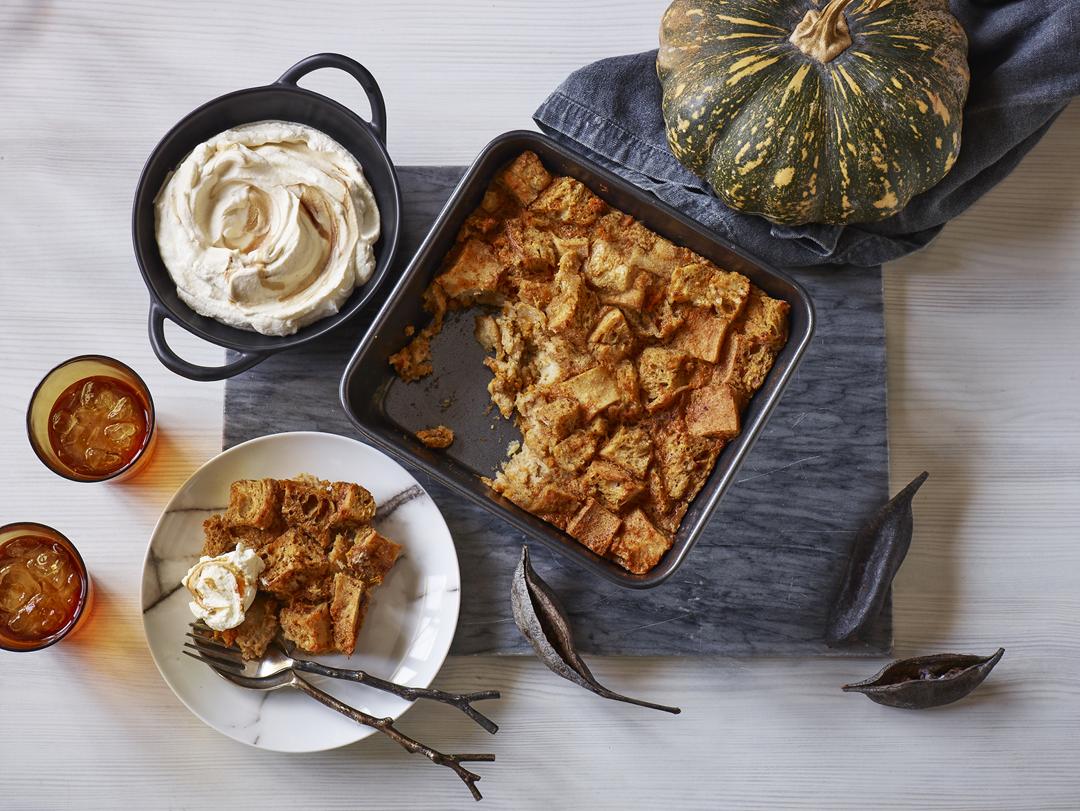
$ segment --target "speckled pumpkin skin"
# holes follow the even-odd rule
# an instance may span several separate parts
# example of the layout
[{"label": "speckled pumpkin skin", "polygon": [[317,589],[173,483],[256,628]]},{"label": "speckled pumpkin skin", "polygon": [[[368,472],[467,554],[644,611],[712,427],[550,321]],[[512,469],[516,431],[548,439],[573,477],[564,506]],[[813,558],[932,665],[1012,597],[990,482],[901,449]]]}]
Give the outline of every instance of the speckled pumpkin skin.
[{"label": "speckled pumpkin skin", "polygon": [[785,224],[875,222],[896,213],[915,195],[936,185],[952,168],[960,149],[962,112],[969,85],[966,34],[943,0],[855,0],[844,12],[853,44],[832,61],[824,63],[806,55],[787,39],[808,10],[824,7],[809,0],[675,0],[663,15],[657,69],[663,88],[663,111],[671,150],[685,166],[708,181],[717,196],[733,208]]}]

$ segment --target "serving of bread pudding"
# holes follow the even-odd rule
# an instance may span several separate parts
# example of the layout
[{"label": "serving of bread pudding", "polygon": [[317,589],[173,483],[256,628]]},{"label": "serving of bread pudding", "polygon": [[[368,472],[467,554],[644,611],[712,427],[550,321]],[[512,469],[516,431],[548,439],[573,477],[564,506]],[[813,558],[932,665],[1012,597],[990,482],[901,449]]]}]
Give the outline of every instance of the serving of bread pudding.
[{"label": "serving of bread pudding", "polygon": [[668,550],[690,503],[705,482],[725,444],[739,434],[741,415],[787,341],[789,304],[769,296],[739,273],[730,272],[656,234],[629,215],[614,209],[575,178],[551,175],[534,153],[525,151],[495,176],[478,208],[465,220],[441,270],[424,293],[424,306],[433,319],[389,360],[403,381],[417,380],[433,372],[429,346],[450,311],[481,307],[486,311],[476,317],[475,336],[491,354],[484,361],[493,374],[487,390],[503,417],[515,419],[524,439],[488,484],[493,490],[564,531],[598,555],[612,559],[632,573],[647,573]]},{"label": "serving of bread pudding", "polygon": [[238,646],[246,659],[260,658],[278,633],[304,651],[314,654],[336,652],[352,655],[372,591],[381,583],[400,555],[402,547],[381,535],[372,527],[377,505],[369,492],[357,483],[326,482],[307,475],[289,479],[240,480],[231,484],[228,510],[211,516],[204,523],[203,557],[215,558],[241,545],[254,550],[263,563],[255,597],[239,626],[214,633],[222,643]]}]

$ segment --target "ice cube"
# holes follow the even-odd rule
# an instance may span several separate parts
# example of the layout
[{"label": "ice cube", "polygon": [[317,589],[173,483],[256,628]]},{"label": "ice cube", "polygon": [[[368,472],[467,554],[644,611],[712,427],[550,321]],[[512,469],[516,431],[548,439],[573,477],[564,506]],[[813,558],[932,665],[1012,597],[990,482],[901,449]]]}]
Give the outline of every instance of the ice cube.
[{"label": "ice cube", "polygon": [[35,616],[36,611],[44,596],[40,593],[34,593],[15,613],[8,623],[8,627],[16,634],[36,634],[40,630],[39,617]]},{"label": "ice cube", "polygon": [[110,451],[94,447],[88,447],[85,452],[84,457],[87,464],[93,471],[105,471],[119,466],[121,457],[117,453]]},{"label": "ice cube", "polygon": [[82,387],[80,394],[80,404],[85,407],[92,408],[95,402],[96,388],[96,383],[92,380],[87,380]]},{"label": "ice cube", "polygon": [[51,424],[54,431],[62,438],[68,434],[78,425],[78,421],[72,413],[65,410],[59,410],[51,416]]},{"label": "ice cube", "polygon": [[121,399],[126,399],[117,394],[112,388],[97,388],[92,409],[98,413],[107,414],[117,407]]},{"label": "ice cube", "polygon": [[126,422],[117,422],[106,426],[103,432],[105,437],[115,446],[126,451],[131,446],[139,428],[134,424]]},{"label": "ice cube", "polygon": [[77,412],[73,417],[73,423],[67,426],[67,431],[60,434],[61,443],[64,448],[69,450],[85,446],[93,430],[93,425],[88,420],[80,419],[79,414],[82,412]]},{"label": "ice cube", "polygon": [[67,578],[66,573],[66,561],[53,549],[44,549],[27,561],[26,567],[30,574],[36,578],[39,587],[47,586],[59,591],[64,589]]},{"label": "ice cube", "polygon": [[124,420],[130,420],[134,415],[134,411],[133,406],[129,398],[125,396],[121,396],[112,407],[107,414],[107,419],[111,421]]},{"label": "ice cube", "polygon": [[0,611],[15,613],[21,610],[27,603],[39,590],[37,583],[32,575],[21,565],[17,563],[12,563],[0,568]]}]

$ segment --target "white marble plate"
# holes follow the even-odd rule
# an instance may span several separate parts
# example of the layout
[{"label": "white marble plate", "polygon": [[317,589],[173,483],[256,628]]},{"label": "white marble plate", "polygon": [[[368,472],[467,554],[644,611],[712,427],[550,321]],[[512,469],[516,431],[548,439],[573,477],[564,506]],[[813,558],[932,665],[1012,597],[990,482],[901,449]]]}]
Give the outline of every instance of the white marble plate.
[{"label": "white marble plate", "polygon": [[[403,555],[373,596],[354,654],[315,657],[328,665],[361,669],[409,686],[428,687],[445,659],[456,628],[460,598],[459,566],[451,535],[435,503],[405,469],[379,451],[344,436],[311,432],[266,435],[225,451],[198,469],[171,499],[154,529],[143,566],[142,597],[144,630],[153,659],[169,687],[192,712],[211,727],[243,743],[273,751],[298,752],[327,750],[357,741],[375,733],[292,689],[261,693],[238,687],[221,679],[206,666],[180,653],[190,616],[187,591],[178,585],[182,576],[198,558],[202,542],[202,520],[226,507],[231,481],[244,478],[287,478],[306,472],[324,479],[357,482],[371,491],[378,505],[375,525],[380,532],[405,547]],[[395,696],[355,683],[305,676],[347,703],[379,717],[399,717],[411,704]]]}]

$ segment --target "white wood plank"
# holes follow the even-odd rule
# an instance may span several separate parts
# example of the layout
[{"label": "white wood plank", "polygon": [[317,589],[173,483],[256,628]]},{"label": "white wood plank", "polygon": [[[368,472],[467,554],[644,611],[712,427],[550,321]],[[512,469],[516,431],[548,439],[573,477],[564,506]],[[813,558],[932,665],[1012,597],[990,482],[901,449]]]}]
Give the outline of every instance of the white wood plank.
[{"label": "white wood plank", "polygon": [[[92,623],[79,637],[39,655],[0,654],[0,806],[15,808],[170,808],[284,806],[444,808],[470,802],[452,776],[377,739],[327,754],[293,757],[253,751],[209,731],[175,700],[154,669],[142,638],[137,593],[144,543],[162,505],[185,477],[220,446],[221,385],[182,381],[157,365],[144,338],[146,297],[130,254],[129,200],[143,159],[166,128],[199,102],[230,89],[270,81],[295,60],[322,49],[352,53],[370,66],[387,93],[391,152],[400,163],[465,163],[498,132],[529,124],[530,111],[569,70],[594,58],[653,47],[663,2],[343,2],[254,4],[9,0],[0,7],[0,236],[3,289],[0,342],[7,396],[0,399],[0,521],[35,518],[69,531],[88,559],[101,595]],[[951,708],[924,714],[889,711],[836,688],[873,670],[875,663],[820,660],[600,660],[595,671],[617,688],[684,707],[677,719],[603,702],[560,681],[531,660],[451,659],[438,682],[452,688],[497,686],[507,696],[494,712],[504,729],[492,740],[443,707],[416,707],[402,726],[445,749],[495,749],[499,762],[481,766],[486,807],[852,808],[1075,808],[1080,800],[1076,730],[1080,721],[1080,607],[1074,580],[1080,568],[1080,374],[1074,351],[1080,343],[1080,174],[1075,161],[1080,109],[1073,107],[1014,175],[953,224],[930,249],[890,266],[887,276],[892,475],[896,487],[927,467],[933,476],[917,499],[917,537],[896,593],[897,653],[1007,648],[1006,658],[976,696]],[[127,485],[78,485],[53,478],[31,455],[21,426],[26,399],[40,375],[59,359],[88,350],[118,355],[146,376],[156,396],[165,441],[150,472]],[[310,85],[357,105],[361,94],[344,77],[318,76]],[[180,334],[180,350],[206,363],[221,353]]]}]

